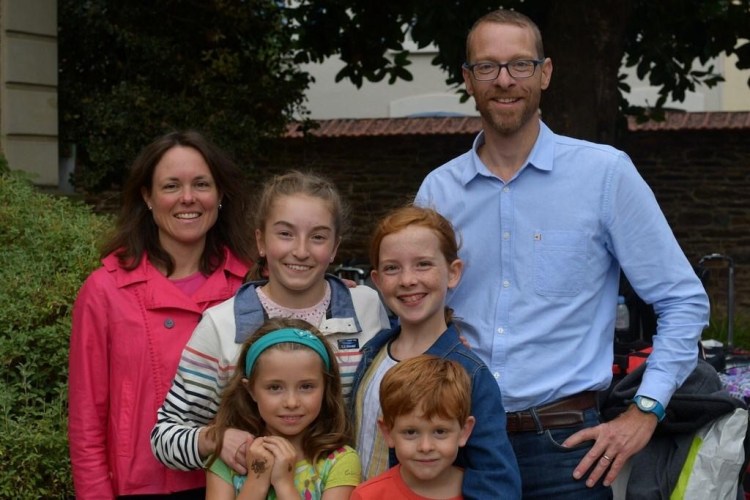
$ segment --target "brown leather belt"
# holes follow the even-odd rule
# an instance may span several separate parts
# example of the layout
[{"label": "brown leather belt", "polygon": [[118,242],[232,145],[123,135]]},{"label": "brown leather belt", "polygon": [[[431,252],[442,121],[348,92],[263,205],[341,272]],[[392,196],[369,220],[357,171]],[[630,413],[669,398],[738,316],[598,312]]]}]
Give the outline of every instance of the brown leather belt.
[{"label": "brown leather belt", "polygon": [[531,411],[507,412],[507,432],[512,433],[534,431],[540,431],[544,429],[549,429],[573,427],[582,424],[584,419],[583,411],[597,407],[597,392],[590,391],[577,394],[534,409],[542,429],[538,429],[537,422],[532,415]]}]

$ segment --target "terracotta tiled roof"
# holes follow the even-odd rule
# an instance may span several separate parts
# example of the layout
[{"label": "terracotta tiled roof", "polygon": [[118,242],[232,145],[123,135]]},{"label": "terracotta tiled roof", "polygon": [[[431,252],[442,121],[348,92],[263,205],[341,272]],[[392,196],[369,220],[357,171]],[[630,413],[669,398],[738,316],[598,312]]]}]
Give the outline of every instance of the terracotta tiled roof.
[{"label": "terracotta tiled roof", "polygon": [[712,130],[735,129],[750,129],[750,112],[674,112],[666,114],[666,119],[661,122],[652,121],[640,124],[636,124],[635,119],[629,118],[629,129],[641,131],[646,130]]},{"label": "terracotta tiled roof", "polygon": [[[320,137],[352,137],[375,136],[416,135],[438,135],[471,134],[479,132],[481,125],[480,118],[467,116],[457,117],[445,117],[386,118],[368,119],[345,119],[317,120],[318,128],[308,132],[312,135]],[[302,137],[298,124],[290,124],[287,130],[286,137]]]},{"label": "terracotta tiled roof", "polygon": [[[445,135],[474,134],[481,130],[481,122],[479,117],[472,116],[450,117],[383,118],[369,119],[343,119],[317,120],[318,127],[309,132],[312,136],[333,138],[338,137],[363,137],[409,135]],[[750,129],[750,112],[673,112],[666,114],[666,120],[662,122],[648,122],[638,125],[634,119],[629,119],[629,129],[633,131],[660,130],[699,130]],[[298,123],[292,123],[287,127],[286,138],[299,138],[303,136]]]}]

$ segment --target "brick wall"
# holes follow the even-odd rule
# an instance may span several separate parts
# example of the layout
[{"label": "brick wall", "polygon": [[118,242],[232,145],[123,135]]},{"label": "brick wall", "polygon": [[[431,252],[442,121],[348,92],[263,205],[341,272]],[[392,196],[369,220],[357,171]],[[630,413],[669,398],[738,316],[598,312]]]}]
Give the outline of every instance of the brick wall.
[{"label": "brick wall", "polygon": [[259,174],[256,178],[259,183],[268,176],[291,169],[310,170],[323,174],[335,183],[350,206],[350,230],[343,241],[338,254],[337,262],[366,259],[369,236],[375,222],[389,209],[411,201],[425,175],[432,169],[468,148],[472,139],[466,136],[420,136],[409,137],[312,138],[308,140],[287,139],[280,143],[272,157],[262,159],[257,162]]},{"label": "brick wall", "polygon": [[[621,146],[631,157],[654,192],[689,260],[696,265],[703,255],[717,252],[731,256],[735,263],[735,294],[736,316],[750,317],[750,172],[750,130],[681,131],[649,131],[631,132]],[[473,135],[422,135],[418,136],[356,137],[309,137],[305,139],[284,139],[271,144],[274,153],[256,160],[256,183],[270,175],[294,168],[321,172],[333,180],[351,205],[352,229],[343,242],[336,263],[366,259],[369,234],[375,221],[389,209],[411,200],[426,172],[470,148]],[[726,308],[727,272],[724,262],[712,262],[708,282],[712,304],[721,318]]]},{"label": "brick wall", "polygon": [[[652,188],[681,246],[692,263],[696,264],[701,256],[712,253],[725,254],[733,259],[735,268],[735,296],[736,316],[740,315],[747,319],[750,314],[750,130],[693,130],[685,131],[637,132],[629,135],[622,148],[630,154],[642,175]],[[708,287],[712,305],[719,317],[726,315],[728,270],[726,263],[718,261],[705,263],[709,270]]]}]

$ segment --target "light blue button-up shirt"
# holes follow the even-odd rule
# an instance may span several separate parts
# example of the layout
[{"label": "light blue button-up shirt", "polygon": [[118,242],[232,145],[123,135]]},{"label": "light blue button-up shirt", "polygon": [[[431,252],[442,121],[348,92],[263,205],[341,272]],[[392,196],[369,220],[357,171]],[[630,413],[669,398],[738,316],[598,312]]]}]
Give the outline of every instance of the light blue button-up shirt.
[{"label": "light blue button-up shirt", "polygon": [[523,410],[587,390],[607,389],[612,377],[614,326],[620,266],[638,295],[653,306],[659,318],[651,356],[638,393],[656,399],[666,407],[673,393],[696,365],[698,339],[708,320],[709,306],[705,290],[679,246],[652,193],[626,154],[611,147],[559,136],[542,123],[540,133],[524,167],[507,183],[491,173],[476,154],[485,137],[479,133],[471,150],[429,173],[415,198],[418,204],[435,208],[455,225],[461,241],[460,257],[466,262],[462,279],[447,297],[465,337],[499,382],[506,411]]}]

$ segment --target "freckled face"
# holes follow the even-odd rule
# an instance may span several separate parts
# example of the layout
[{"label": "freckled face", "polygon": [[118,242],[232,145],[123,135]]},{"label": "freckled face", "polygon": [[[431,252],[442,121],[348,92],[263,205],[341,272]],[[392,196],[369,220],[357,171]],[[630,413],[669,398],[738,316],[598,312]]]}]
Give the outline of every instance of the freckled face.
[{"label": "freckled face", "polygon": [[152,187],[150,192],[143,187],[142,195],[146,204],[150,206],[153,217],[159,231],[159,242],[167,252],[172,253],[180,247],[204,246],[207,233],[217,220],[220,196],[209,167],[201,154],[192,147],[176,146],[167,151],[155,167],[152,179]]},{"label": "freckled face", "polygon": [[380,245],[378,268],[372,272],[372,276],[387,305],[399,318],[402,325],[425,327],[440,333],[446,328],[444,313],[445,300],[448,288],[456,286],[459,281],[462,267],[460,260],[448,263],[440,247],[438,237],[432,229],[417,225],[411,225],[397,232],[389,234],[383,238]]}]

